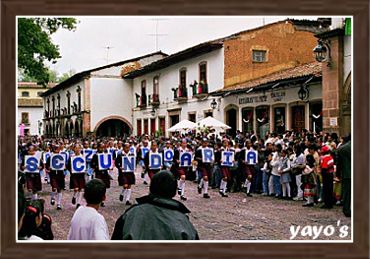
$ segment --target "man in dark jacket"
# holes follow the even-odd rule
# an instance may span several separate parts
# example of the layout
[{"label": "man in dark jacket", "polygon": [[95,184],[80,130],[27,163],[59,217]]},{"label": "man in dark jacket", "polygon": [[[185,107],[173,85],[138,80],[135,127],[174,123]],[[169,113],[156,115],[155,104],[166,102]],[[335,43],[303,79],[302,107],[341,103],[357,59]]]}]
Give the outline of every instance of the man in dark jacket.
[{"label": "man in dark jacket", "polygon": [[341,178],[342,182],[342,188],[343,210],[344,216],[351,217],[351,144],[350,137],[346,138],[350,140],[346,144],[342,145],[337,151],[337,156],[338,160],[337,165],[337,176]]},{"label": "man in dark jacket", "polygon": [[112,240],[199,240],[197,232],[186,214],[190,212],[182,203],[172,199],[176,195],[177,183],[173,175],[167,171],[161,171],[154,175],[150,187],[150,194],[137,199],[137,204],[128,209],[117,221],[112,236]]}]

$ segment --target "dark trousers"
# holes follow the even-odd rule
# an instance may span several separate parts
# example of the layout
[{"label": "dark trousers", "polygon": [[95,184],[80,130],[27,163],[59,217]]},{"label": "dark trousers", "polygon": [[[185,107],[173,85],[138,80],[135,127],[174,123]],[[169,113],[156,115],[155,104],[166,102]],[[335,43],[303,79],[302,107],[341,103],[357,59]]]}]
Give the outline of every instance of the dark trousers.
[{"label": "dark trousers", "polygon": [[343,179],[342,184],[342,192],[343,208],[343,212],[345,216],[350,217],[351,215],[351,179],[347,178],[349,179],[345,178],[347,179]]},{"label": "dark trousers", "polygon": [[332,173],[322,172],[323,186],[323,200],[326,207],[333,207],[333,175]]}]

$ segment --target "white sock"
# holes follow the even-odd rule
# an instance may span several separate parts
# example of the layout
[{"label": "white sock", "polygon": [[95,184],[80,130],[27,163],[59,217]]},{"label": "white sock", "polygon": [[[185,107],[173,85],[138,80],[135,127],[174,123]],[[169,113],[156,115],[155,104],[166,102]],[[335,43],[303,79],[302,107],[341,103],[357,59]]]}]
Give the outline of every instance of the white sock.
[{"label": "white sock", "polygon": [[309,196],[307,200],[308,205],[309,204],[314,203],[314,198],[311,196]]},{"label": "white sock", "polygon": [[79,200],[78,204],[81,204],[83,199],[83,194],[81,190],[79,193]]},{"label": "white sock", "polygon": [[247,192],[248,194],[250,192],[251,182],[248,180],[246,180],[246,184]]},{"label": "white sock", "polygon": [[204,183],[203,177],[200,181],[199,186],[199,188],[202,188],[202,186]]},{"label": "white sock", "polygon": [[222,191],[225,195],[227,188],[227,181],[221,180],[221,182],[220,191]]},{"label": "white sock", "polygon": [[181,180],[182,179],[178,180],[177,185],[178,183],[178,189],[182,190],[181,189]]},{"label": "white sock", "polygon": [[208,181],[204,181],[203,187],[204,193],[204,194],[208,194]]},{"label": "white sock", "polygon": [[290,197],[291,197],[290,190],[290,185],[288,182],[286,186],[287,192],[287,196]]},{"label": "white sock", "polygon": [[122,189],[121,194],[122,195],[126,194],[125,193],[125,190],[127,189]]},{"label": "white sock", "polygon": [[180,182],[181,196],[185,195],[184,194],[185,184],[185,180],[180,180]]},{"label": "white sock", "polygon": [[78,196],[78,191],[76,192],[74,192],[73,197],[76,198],[76,195],[78,198],[77,194]]},{"label": "white sock", "polygon": [[56,192],[51,192],[51,199],[55,199]]},{"label": "white sock", "polygon": [[32,194],[32,200],[37,200],[38,198],[38,194],[36,193],[37,194]]},{"label": "white sock", "polygon": [[57,193],[57,205],[61,206],[59,205],[61,205],[62,197],[62,193],[60,192],[61,193]]},{"label": "white sock", "polygon": [[148,173],[145,173],[144,177],[144,181],[149,182],[150,180]]},{"label": "white sock", "polygon": [[76,204],[80,204],[80,191],[78,191],[75,193],[76,199]]},{"label": "white sock", "polygon": [[126,189],[126,201],[129,201],[131,197],[131,189]]},{"label": "white sock", "polygon": [[123,197],[123,200],[126,200],[127,193],[127,189],[123,189],[122,193]]}]

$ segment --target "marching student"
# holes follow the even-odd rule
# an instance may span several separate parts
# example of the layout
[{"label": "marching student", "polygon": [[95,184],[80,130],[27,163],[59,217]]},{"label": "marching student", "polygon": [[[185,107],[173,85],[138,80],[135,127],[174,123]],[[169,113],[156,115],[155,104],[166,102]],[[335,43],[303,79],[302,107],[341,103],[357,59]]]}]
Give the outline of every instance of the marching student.
[{"label": "marching student", "polygon": [[[219,193],[220,193],[222,197],[228,197],[227,193],[226,195],[227,189],[227,184],[231,179],[231,174],[230,167],[222,165],[222,161],[221,161],[220,165],[220,169],[222,176]],[[221,154],[221,159],[219,160],[222,160],[222,153],[224,151],[230,151],[234,152],[234,150],[230,145],[230,143],[228,139],[224,139],[223,142],[223,146],[221,149],[220,156]],[[235,161],[233,161],[231,162],[235,163]],[[234,159],[235,160],[235,156]]]},{"label": "marching student", "polygon": [[[77,173],[73,173],[72,166],[72,159],[70,159],[68,165],[68,169],[71,173],[70,180],[70,189],[73,189],[74,191],[72,202],[73,205],[76,205],[76,209],[77,208],[81,205],[82,197],[83,196],[82,191],[85,187],[85,174],[86,172]],[[72,157],[78,156],[82,156],[81,150],[82,148],[80,144],[76,144],[74,148],[74,154]]]},{"label": "marching student", "polygon": [[190,151],[187,147],[187,143],[186,139],[182,139],[181,146],[174,150],[174,170],[176,174],[178,181],[178,195],[180,195],[180,199],[186,201],[187,199],[184,195],[185,191],[186,175],[187,170],[188,172],[188,167],[181,166],[180,159],[181,154],[185,152],[190,152]]},{"label": "marching student", "polygon": [[162,153],[164,169],[169,170],[172,168],[173,164],[173,160],[171,161],[166,161],[166,162],[164,161],[165,155],[165,151],[170,150],[174,151],[172,147],[172,145],[170,141],[166,141],[165,145],[162,149],[162,152],[159,148],[158,151]]},{"label": "marching student", "polygon": [[159,172],[162,169],[163,165],[163,158],[162,156],[162,161],[161,168],[157,169],[151,169],[150,166],[150,155],[153,154],[161,154],[158,152],[157,143],[158,142],[152,141],[150,149],[150,151],[145,155],[144,162],[146,170],[150,179],[151,180],[155,174]]},{"label": "marching student", "polygon": [[142,145],[139,145],[136,152],[137,156],[138,163],[141,168],[142,168],[141,176],[144,180],[143,184],[147,185],[149,180],[148,177],[148,173],[146,169],[145,162],[144,163],[145,156],[144,149],[149,149],[148,143],[149,145],[149,143],[147,139],[146,139],[142,141]]},{"label": "marching student", "polygon": [[[98,154],[108,153],[108,152],[105,148],[105,144],[102,142],[101,141],[98,145],[97,149],[97,153],[93,155],[93,157],[91,161],[91,167],[94,171],[95,172],[95,176],[97,179],[101,179],[104,183],[106,188],[110,188],[110,181],[111,179],[107,169],[101,170],[99,168]],[[101,204],[101,207],[105,207],[105,205],[103,201]]]},{"label": "marching student", "polygon": [[249,151],[254,150],[252,146],[252,144],[250,140],[247,140],[245,145],[246,145],[241,151],[239,157],[241,165],[242,170],[244,173],[245,183],[244,181],[243,187],[246,188],[246,192],[247,196],[252,197],[251,190],[251,186],[254,173],[254,165],[248,164],[245,160],[246,153]]},{"label": "marching student", "polygon": [[123,170],[122,157],[126,156],[127,157],[132,157],[135,155],[134,154],[130,152],[130,145],[129,143],[125,143],[123,147],[123,149],[120,153],[119,152],[115,161],[115,166],[117,167],[118,171],[118,182],[119,186],[123,186],[123,188],[119,197],[119,200],[122,202],[124,199],[126,205],[132,205],[130,201],[131,195],[132,189],[131,191],[131,186],[135,184],[135,178],[134,169],[133,171],[129,171],[123,172]]},{"label": "marching student", "polygon": [[[35,173],[31,172],[27,172],[25,164],[25,158],[24,156],[21,165],[21,170],[25,172],[26,177],[26,181],[27,189],[29,193],[32,193],[32,200],[37,200],[38,198],[38,192],[42,190],[42,186],[40,173],[38,172]],[[27,155],[34,156],[36,153],[35,146],[31,144],[28,148],[28,152]],[[44,165],[41,159],[40,158],[38,170],[42,170]]]},{"label": "marching student", "polygon": [[210,198],[209,194],[208,193],[209,180],[211,176],[212,166],[210,162],[205,163],[204,161],[203,163],[203,152],[202,154],[203,149],[209,148],[208,147],[208,143],[209,143],[207,138],[203,138],[201,146],[196,150],[194,159],[197,161],[197,167],[200,173],[202,178],[200,180],[198,187],[198,193],[201,194],[203,189],[203,198]]},{"label": "marching student", "polygon": [[[61,210],[62,208],[61,204],[62,202],[62,191],[65,187],[65,178],[64,169],[60,170],[55,170],[51,168],[51,156],[54,154],[60,154],[60,150],[61,146],[55,144],[52,148],[52,152],[53,152],[49,158],[48,158],[46,163],[46,167],[49,172],[50,179],[50,183],[52,188],[50,204],[53,205],[55,204],[55,197],[57,194],[57,210]],[[66,163],[66,161],[63,162]]]},{"label": "marching student", "polygon": [[[45,157],[46,155],[50,155],[51,151],[51,147],[48,143],[45,147],[45,149],[42,153],[41,157],[43,164],[46,164],[46,160]],[[48,172],[45,167],[44,170],[45,175],[44,177],[45,183],[46,181],[49,185],[50,181],[49,172]]]}]

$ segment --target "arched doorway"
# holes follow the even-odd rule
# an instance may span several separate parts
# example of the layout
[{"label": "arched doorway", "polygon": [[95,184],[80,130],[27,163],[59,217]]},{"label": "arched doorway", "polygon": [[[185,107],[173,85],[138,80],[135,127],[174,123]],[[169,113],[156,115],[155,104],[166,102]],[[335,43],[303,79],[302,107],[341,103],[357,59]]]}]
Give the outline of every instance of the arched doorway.
[{"label": "arched doorway", "polygon": [[226,124],[232,128],[228,130],[227,129],[227,133],[232,136],[235,137],[237,128],[237,115],[238,111],[236,107],[232,106],[229,106],[231,107],[225,109],[226,111]]},{"label": "arched doorway", "polygon": [[95,129],[95,135],[98,137],[122,137],[127,136],[132,133],[132,128],[130,124],[124,118],[115,116],[113,117],[109,117],[102,120],[98,123]]}]

